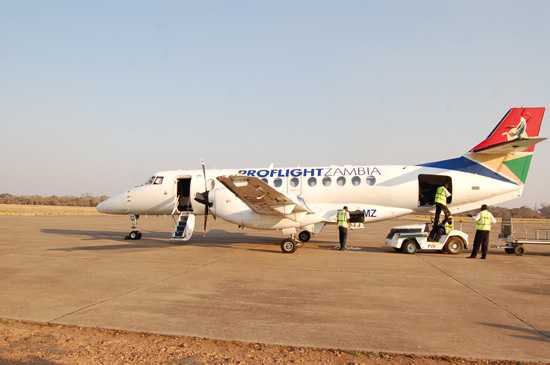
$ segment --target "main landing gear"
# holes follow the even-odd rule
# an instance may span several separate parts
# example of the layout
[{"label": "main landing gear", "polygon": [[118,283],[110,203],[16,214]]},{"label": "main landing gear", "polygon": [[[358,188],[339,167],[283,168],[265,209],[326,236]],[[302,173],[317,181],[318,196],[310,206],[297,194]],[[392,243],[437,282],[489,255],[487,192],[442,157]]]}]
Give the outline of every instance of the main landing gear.
[{"label": "main landing gear", "polygon": [[129,217],[132,227],[132,231],[124,238],[127,240],[140,240],[142,236],[141,232],[137,229],[139,215],[130,215]]},{"label": "main landing gear", "polygon": [[281,249],[283,253],[289,253],[287,254],[294,253],[300,246],[301,248],[302,244],[299,240],[296,239],[294,234],[289,237],[290,238],[284,239],[281,243]]},{"label": "main landing gear", "polygon": [[294,253],[297,249],[297,248],[301,247],[303,243],[310,241],[312,234],[308,230],[303,230],[296,237],[296,233],[292,233],[289,238],[285,239],[281,242],[281,249],[283,253]]},{"label": "main landing gear", "polygon": [[298,236],[299,241],[305,243],[309,241],[310,241],[311,237],[311,233],[309,231],[305,230],[303,231],[301,231]]}]

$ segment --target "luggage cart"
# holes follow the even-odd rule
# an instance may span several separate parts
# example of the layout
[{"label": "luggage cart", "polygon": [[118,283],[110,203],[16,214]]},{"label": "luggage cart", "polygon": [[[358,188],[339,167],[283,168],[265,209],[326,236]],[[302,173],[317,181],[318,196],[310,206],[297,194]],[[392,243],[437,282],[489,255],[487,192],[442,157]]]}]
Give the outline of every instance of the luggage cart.
[{"label": "luggage cart", "polygon": [[502,218],[501,231],[498,238],[505,240],[505,244],[497,247],[498,248],[503,248],[507,254],[513,254],[520,256],[524,254],[525,250],[524,245],[529,244],[550,244],[550,229],[542,229],[538,228],[530,232],[525,229],[521,230],[517,228],[518,224],[514,224],[514,218]]}]

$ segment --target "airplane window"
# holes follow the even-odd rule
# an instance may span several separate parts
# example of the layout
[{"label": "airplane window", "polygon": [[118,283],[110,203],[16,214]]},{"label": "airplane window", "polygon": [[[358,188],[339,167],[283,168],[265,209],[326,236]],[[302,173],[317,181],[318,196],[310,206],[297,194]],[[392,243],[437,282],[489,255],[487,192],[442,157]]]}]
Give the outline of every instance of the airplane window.
[{"label": "airplane window", "polygon": [[279,187],[281,187],[283,182],[281,178],[276,178],[273,183],[274,183],[274,186],[278,188]]},{"label": "airplane window", "polygon": [[353,186],[357,186],[361,184],[361,178],[358,176],[354,176],[351,181]]},{"label": "airplane window", "polygon": [[317,179],[314,177],[310,177],[308,180],[308,184],[311,188],[312,187],[316,186],[317,182]]},{"label": "airplane window", "polygon": [[163,182],[163,177],[159,176],[157,177],[155,178],[157,179],[155,179],[153,184],[156,185],[161,185]]},{"label": "airplane window", "polygon": [[332,181],[330,177],[324,177],[322,181],[323,185],[327,187],[330,186]]},{"label": "airplane window", "polygon": [[292,187],[297,187],[299,184],[299,179],[295,177],[293,177],[290,181],[291,188]]},{"label": "airplane window", "polygon": [[262,181],[266,184],[269,184],[269,182],[267,178],[262,178],[261,181]]},{"label": "airplane window", "polygon": [[346,183],[346,178],[343,176],[341,176],[337,178],[337,184],[340,186],[344,186]]},{"label": "airplane window", "polygon": [[368,176],[366,179],[366,183],[370,186],[372,186],[376,184],[376,178],[373,176]]}]

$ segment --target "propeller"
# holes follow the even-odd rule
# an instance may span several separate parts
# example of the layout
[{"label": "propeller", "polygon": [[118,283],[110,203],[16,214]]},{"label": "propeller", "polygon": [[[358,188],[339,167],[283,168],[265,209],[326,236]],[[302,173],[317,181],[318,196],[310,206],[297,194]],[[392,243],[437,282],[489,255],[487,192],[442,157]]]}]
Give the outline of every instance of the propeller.
[{"label": "propeller", "polygon": [[206,173],[206,166],[204,161],[201,161],[202,170],[203,174],[205,190],[201,193],[197,193],[195,199],[196,201],[205,205],[204,220],[204,221],[203,227],[204,231],[205,236],[207,232],[207,228],[208,216],[210,212],[210,209],[209,209],[212,205],[209,200],[209,194],[207,178]]}]

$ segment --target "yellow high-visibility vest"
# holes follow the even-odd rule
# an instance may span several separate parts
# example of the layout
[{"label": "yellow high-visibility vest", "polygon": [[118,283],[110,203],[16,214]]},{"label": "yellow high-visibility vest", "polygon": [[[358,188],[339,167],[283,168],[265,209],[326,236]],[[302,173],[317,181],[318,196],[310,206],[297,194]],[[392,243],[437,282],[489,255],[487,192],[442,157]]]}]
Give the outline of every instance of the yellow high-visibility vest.
[{"label": "yellow high-visibility vest", "polygon": [[490,231],[491,229],[491,225],[492,221],[491,217],[491,213],[485,210],[480,212],[479,220],[476,221],[476,230],[483,231]]},{"label": "yellow high-visibility vest", "polygon": [[347,212],[344,210],[340,210],[337,214],[337,218],[338,226],[347,228],[348,227],[347,216]]},{"label": "yellow high-visibility vest", "polygon": [[446,223],[445,226],[445,234],[448,235],[453,229],[454,231],[454,224],[452,223]]},{"label": "yellow high-visibility vest", "polygon": [[436,190],[436,192],[434,202],[437,204],[441,204],[445,206],[447,205],[447,197],[445,193],[445,187],[443,186],[439,186]]}]

